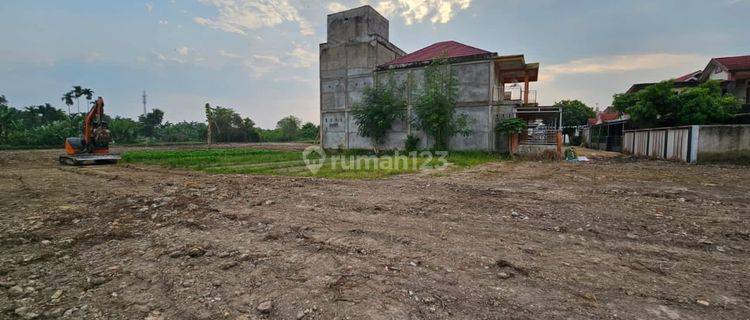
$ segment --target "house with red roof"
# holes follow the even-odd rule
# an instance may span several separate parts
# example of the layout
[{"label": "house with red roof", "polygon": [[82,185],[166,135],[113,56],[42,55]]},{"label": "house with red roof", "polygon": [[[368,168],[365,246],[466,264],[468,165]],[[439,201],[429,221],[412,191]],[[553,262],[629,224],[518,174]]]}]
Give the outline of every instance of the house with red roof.
[{"label": "house with red roof", "polygon": [[[750,55],[734,56],[728,57],[712,58],[704,69],[696,71],[677,77],[673,79],[675,90],[679,92],[689,87],[693,87],[708,80],[716,80],[721,82],[722,91],[733,95],[745,105],[746,112],[750,112],[747,107],[750,106]],[[634,85],[626,92],[631,93],[637,92],[654,83],[642,83]]]},{"label": "house with red roof", "polygon": [[[353,106],[361,100],[364,88],[393,79],[396,83],[405,87],[408,109],[416,99],[415,93],[423,87],[425,67],[437,59],[444,59],[457,80],[458,91],[455,112],[468,116],[471,124],[471,134],[467,136],[454,136],[448,144],[452,150],[472,150],[507,151],[507,139],[496,135],[494,128],[496,123],[504,118],[515,117],[524,118],[544,139],[537,141],[539,145],[555,145],[554,135],[551,140],[546,134],[557,130],[561,124],[561,109],[537,106],[536,92],[529,87],[538,79],[539,63],[526,63],[524,55],[499,55],[495,52],[455,41],[444,41],[432,44],[408,54],[388,41],[388,21],[369,5],[357,8],[328,15],[327,20],[327,42],[320,45],[321,143],[324,148],[369,149],[373,147],[369,139],[359,136],[356,123],[350,113]],[[383,148],[388,149],[402,149],[407,135],[414,135],[420,138],[421,147],[428,148],[432,143],[426,135],[412,127],[410,121],[405,120],[394,123]]]}]

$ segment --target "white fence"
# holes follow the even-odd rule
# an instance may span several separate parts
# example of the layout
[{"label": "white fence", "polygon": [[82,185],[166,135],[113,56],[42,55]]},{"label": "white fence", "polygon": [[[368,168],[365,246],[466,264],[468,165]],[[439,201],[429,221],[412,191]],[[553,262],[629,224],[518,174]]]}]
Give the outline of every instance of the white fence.
[{"label": "white fence", "polygon": [[691,163],[695,163],[699,161],[727,160],[731,161],[741,157],[746,157],[750,152],[750,125],[694,125],[688,126],[634,130],[624,130],[622,152],[641,157],[681,161]]}]

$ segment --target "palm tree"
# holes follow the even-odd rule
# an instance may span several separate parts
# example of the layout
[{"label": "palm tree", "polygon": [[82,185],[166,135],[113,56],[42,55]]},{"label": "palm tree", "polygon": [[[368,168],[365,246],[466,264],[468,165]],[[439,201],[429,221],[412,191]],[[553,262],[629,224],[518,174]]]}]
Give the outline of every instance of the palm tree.
[{"label": "palm tree", "polygon": [[70,105],[71,107],[74,103],[73,100],[74,98],[73,93],[72,91],[64,94],[61,99],[67,106],[68,108],[68,116],[70,116]]},{"label": "palm tree", "polygon": [[64,95],[62,99],[69,106],[73,104],[72,99],[76,99],[77,110],[77,114],[80,114],[80,105],[79,101],[80,97],[85,97],[86,100],[92,100],[94,92],[92,89],[84,88],[80,86],[73,86],[73,90],[70,91]]}]

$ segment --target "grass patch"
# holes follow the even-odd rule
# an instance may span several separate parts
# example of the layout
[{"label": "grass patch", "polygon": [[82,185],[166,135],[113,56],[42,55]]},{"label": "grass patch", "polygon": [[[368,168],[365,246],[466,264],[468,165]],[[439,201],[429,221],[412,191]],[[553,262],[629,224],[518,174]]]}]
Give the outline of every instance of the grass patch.
[{"label": "grass patch", "polygon": [[451,167],[467,167],[489,162],[502,160],[501,155],[485,152],[450,152],[446,157],[431,156],[424,152],[420,152],[415,155],[401,155],[389,154],[377,156],[361,152],[330,154],[320,164],[316,172],[310,171],[306,166],[300,151],[267,150],[247,148],[228,148],[224,149],[162,150],[148,150],[128,151],[123,154],[122,161],[126,163],[138,163],[221,174],[251,174],[320,177],[339,179],[376,179],[398,174],[411,173],[432,169],[447,163]]}]

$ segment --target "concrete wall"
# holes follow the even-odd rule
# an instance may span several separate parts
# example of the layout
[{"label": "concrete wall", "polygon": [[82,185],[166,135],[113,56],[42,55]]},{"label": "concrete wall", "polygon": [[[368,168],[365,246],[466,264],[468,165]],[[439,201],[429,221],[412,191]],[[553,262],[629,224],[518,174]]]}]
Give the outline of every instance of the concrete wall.
[{"label": "concrete wall", "polygon": [[[457,135],[450,139],[448,147],[452,150],[480,150],[493,151],[505,148],[501,143],[498,147],[494,130],[495,124],[498,118],[513,117],[514,105],[494,105],[491,98],[495,80],[492,71],[493,65],[491,60],[480,60],[453,64],[450,65],[451,71],[458,80],[458,95],[455,113],[465,115],[470,119],[471,134],[467,136]],[[392,76],[398,86],[404,86],[407,93],[406,97],[407,103],[411,106],[424,85],[424,67],[414,67],[416,68],[399,69],[388,71],[379,71],[375,72],[377,81],[386,84]],[[386,148],[403,148],[403,141],[409,133],[420,137],[420,148],[430,148],[434,142],[422,132],[409,128],[409,123],[405,123],[404,126],[396,126],[386,143]],[[350,129],[356,132],[356,124],[352,122]],[[359,144],[364,148],[372,148],[369,144]]]},{"label": "concrete wall", "polygon": [[680,161],[694,163],[699,162],[735,162],[750,163],[750,125],[694,125],[678,127],[646,129],[626,131],[623,138],[623,152],[637,156]]},{"label": "concrete wall", "polygon": [[697,157],[697,162],[743,162],[747,163],[750,159],[750,125],[709,125],[705,126],[699,126]]}]

